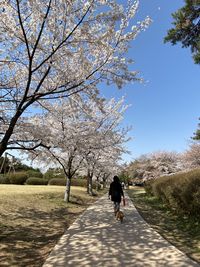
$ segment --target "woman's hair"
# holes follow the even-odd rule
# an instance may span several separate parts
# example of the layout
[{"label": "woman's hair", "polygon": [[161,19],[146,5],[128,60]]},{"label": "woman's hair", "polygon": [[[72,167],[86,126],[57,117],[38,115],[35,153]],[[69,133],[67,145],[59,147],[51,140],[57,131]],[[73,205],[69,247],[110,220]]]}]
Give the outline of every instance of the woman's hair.
[{"label": "woman's hair", "polygon": [[113,179],[114,182],[120,182],[119,177],[118,176],[114,176]]}]

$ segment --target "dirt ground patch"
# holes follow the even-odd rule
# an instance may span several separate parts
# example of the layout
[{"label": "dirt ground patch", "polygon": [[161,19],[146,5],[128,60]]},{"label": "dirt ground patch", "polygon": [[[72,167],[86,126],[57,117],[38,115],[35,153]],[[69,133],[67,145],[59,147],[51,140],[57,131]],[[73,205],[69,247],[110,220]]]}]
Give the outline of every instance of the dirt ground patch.
[{"label": "dirt ground patch", "polygon": [[86,189],[78,187],[72,187],[71,196],[71,203],[64,203],[63,198],[65,187],[55,186],[27,186],[5,185],[0,185],[0,266],[3,267],[9,266],[10,267],[38,267],[42,266],[50,252],[64,232],[83,211],[98,198],[89,196],[85,193]]}]

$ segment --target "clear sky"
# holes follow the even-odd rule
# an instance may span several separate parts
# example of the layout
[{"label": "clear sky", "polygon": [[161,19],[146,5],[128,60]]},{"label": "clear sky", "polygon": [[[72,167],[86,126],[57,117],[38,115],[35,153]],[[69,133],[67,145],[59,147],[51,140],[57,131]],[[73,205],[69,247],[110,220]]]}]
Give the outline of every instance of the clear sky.
[{"label": "clear sky", "polygon": [[140,20],[148,15],[154,20],[149,29],[143,32],[133,41],[128,55],[135,61],[133,68],[140,71],[140,75],[147,81],[143,84],[137,83],[128,85],[119,91],[115,88],[103,88],[102,93],[107,97],[113,96],[117,98],[125,94],[127,103],[132,105],[125,114],[124,125],[132,125],[133,129],[130,133],[132,139],[127,145],[132,154],[124,157],[124,160],[129,161],[143,154],[161,150],[181,152],[187,149],[190,138],[196,129],[200,115],[200,66],[194,64],[190,51],[190,49],[183,48],[179,45],[172,46],[170,43],[164,44],[163,40],[167,33],[167,30],[172,27],[172,13],[184,5],[184,0],[178,0],[170,1],[164,0],[141,0],[136,20]]}]

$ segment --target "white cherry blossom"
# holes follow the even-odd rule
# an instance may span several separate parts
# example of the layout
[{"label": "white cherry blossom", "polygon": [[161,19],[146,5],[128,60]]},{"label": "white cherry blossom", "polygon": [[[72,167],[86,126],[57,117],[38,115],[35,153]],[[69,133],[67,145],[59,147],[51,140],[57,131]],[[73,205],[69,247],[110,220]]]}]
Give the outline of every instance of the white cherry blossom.
[{"label": "white cherry blossom", "polygon": [[23,123],[23,129],[29,116],[27,112],[34,112],[38,110],[42,101],[52,101],[61,97],[68,97],[82,91],[89,95],[93,92],[97,92],[97,86],[100,82],[115,83],[120,89],[125,83],[137,80],[136,72],[129,68],[129,61],[125,56],[128,50],[129,44],[151,21],[148,17],[138,25],[131,28],[134,24],[132,20],[138,7],[138,1],[127,1],[123,4],[113,0],[104,1],[100,0],[76,0],[72,1],[60,0],[27,0],[2,0],[0,4],[0,47],[1,51],[0,58],[0,156],[5,151],[17,143],[14,137]]}]

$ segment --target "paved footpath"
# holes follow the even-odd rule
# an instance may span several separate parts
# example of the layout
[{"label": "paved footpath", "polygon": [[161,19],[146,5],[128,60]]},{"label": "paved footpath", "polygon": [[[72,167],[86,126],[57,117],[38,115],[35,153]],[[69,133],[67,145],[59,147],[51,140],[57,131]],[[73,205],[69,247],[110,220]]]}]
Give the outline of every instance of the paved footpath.
[{"label": "paved footpath", "polygon": [[114,218],[113,210],[111,201],[107,199],[107,194],[101,198],[93,205],[88,208],[68,229],[62,237],[42,267],[141,267],[188,267],[192,266],[197,267],[200,265],[190,259],[183,253],[177,249],[164,239],[147,224],[141,217],[130,200],[128,200],[128,205],[120,208],[125,212],[125,218],[122,224]]}]

